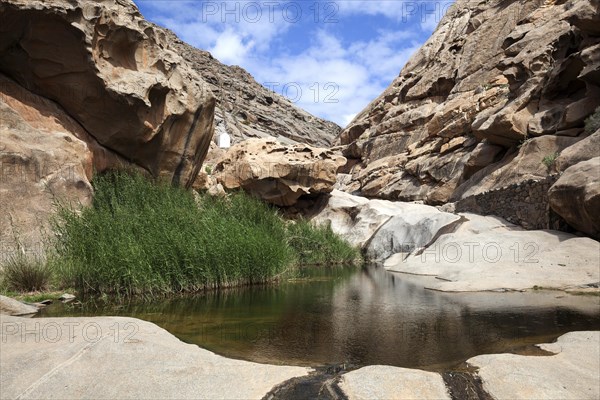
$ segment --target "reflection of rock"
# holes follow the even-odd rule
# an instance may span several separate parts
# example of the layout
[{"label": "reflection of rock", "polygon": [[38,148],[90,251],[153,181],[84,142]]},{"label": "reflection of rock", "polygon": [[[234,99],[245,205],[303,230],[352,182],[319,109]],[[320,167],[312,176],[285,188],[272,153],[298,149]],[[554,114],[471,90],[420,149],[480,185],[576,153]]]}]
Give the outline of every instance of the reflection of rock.
[{"label": "reflection of rock", "polygon": [[92,189],[89,182],[92,174],[92,153],[85,142],[86,134],[82,127],[54,102],[33,94],[0,74],[0,121],[1,129],[0,156],[0,194],[2,206],[0,208],[0,242],[3,246],[3,258],[16,254],[18,245],[33,257],[40,256],[44,251],[44,232],[49,228],[48,220],[55,210],[55,202],[70,202],[76,206],[89,203],[92,195]]},{"label": "reflection of rock", "polygon": [[[36,314],[40,310],[36,307],[31,305],[25,304],[21,302],[6,296],[0,295],[0,315],[23,316]],[[4,333],[4,326],[3,331]]]},{"label": "reflection of rock", "polygon": [[227,190],[243,189],[255,196],[275,205],[288,206],[295,204],[302,195],[313,195],[331,192],[336,181],[337,171],[346,162],[345,158],[329,150],[317,148],[305,145],[285,146],[273,140],[267,139],[250,139],[232,147],[220,160],[213,171],[217,181]]},{"label": "reflection of rock", "polygon": [[547,343],[538,345],[541,349],[555,354],[544,356],[526,356],[510,354],[499,354],[483,355],[472,358],[467,361],[470,365],[478,368],[478,374],[483,382],[483,388],[495,399],[595,399],[600,398],[600,332],[594,332],[572,332],[559,337],[555,343]]},{"label": "reflection of rock", "polygon": [[553,186],[550,188],[549,193],[550,204],[553,210],[563,218],[573,227],[593,237],[600,239],[600,157],[596,157],[586,161],[580,162],[568,168]]},{"label": "reflection of rock", "polygon": [[350,400],[395,399],[450,399],[448,391],[440,374],[432,372],[387,366],[367,366],[343,375],[340,383],[340,387]]},{"label": "reflection of rock", "polygon": [[[309,371],[305,368],[268,365],[224,358],[197,346],[183,343],[166,331],[151,323],[136,319],[119,317],[30,319],[2,316],[2,350],[0,354],[0,381],[3,398],[46,398],[50,394],[55,398],[84,398],[88,399],[143,398],[197,399],[199,395],[217,399],[259,399],[266,395],[274,386],[294,377],[306,375]],[[40,332],[47,340],[35,340],[35,336],[26,336],[25,332]]]},{"label": "reflection of rock", "polygon": [[473,214],[462,214],[469,220],[460,225],[453,233],[442,236],[428,247],[405,258],[402,254],[393,256],[385,262],[385,267],[393,271],[415,274],[436,276],[439,280],[426,286],[429,288],[445,291],[520,290],[536,287],[562,289],[600,282],[600,243],[594,240],[556,231],[525,231],[509,224],[499,218],[478,216]]},{"label": "reflection of rock", "polygon": [[[440,204],[459,197],[548,174],[541,159],[567,149],[581,138],[585,120],[600,103],[599,46],[596,39],[600,18],[597,1],[480,1],[458,0],[448,11],[432,36],[410,60],[392,84],[350,123],[337,140],[345,147],[344,154],[358,164],[352,169],[353,180],[365,196],[407,201],[422,200],[430,204]],[[527,139],[533,139],[522,146],[518,154],[516,150]]]},{"label": "reflection of rock", "polygon": [[113,1],[95,2],[56,0],[37,0],[29,1],[7,0],[2,2],[0,17],[0,64],[2,72],[34,93],[54,101],[90,135],[84,139],[94,154],[94,165],[98,171],[115,165],[115,160],[122,156],[127,162],[176,183],[190,187],[196,177],[213,135],[214,97],[200,76],[172,48],[164,30],[144,20],[132,1]]}]

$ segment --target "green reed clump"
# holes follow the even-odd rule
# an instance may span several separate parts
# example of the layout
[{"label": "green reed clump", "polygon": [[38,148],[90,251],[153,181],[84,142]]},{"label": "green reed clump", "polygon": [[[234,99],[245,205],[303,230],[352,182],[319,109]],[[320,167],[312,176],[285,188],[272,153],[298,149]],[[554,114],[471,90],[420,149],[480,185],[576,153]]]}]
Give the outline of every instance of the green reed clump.
[{"label": "green reed clump", "polygon": [[95,196],[92,206],[78,213],[61,206],[55,226],[56,240],[54,257],[50,259],[64,285],[72,286],[85,293],[110,293],[151,295],[264,282],[272,279],[285,270],[293,258],[293,254],[285,239],[285,226],[278,216],[259,202],[241,194],[234,195],[227,201],[203,197],[199,207],[190,192],[164,184],[155,184],[140,176],[117,173],[106,176],[97,177],[94,181]]},{"label": "green reed clump", "polygon": [[309,221],[301,219],[301,220],[288,224],[288,240],[290,245],[295,251],[297,258],[297,263],[301,265],[318,265],[349,264],[357,262],[361,259],[360,251],[334,233],[328,225],[324,225],[316,227],[312,225]]},{"label": "green reed clump", "polygon": [[259,283],[272,281],[298,263],[327,264],[356,258],[357,251],[333,235],[329,228],[313,228],[305,221],[288,226],[275,210],[243,193],[236,193],[226,199],[203,196],[197,204],[191,192],[166,184],[154,183],[141,176],[118,172],[95,178],[93,183],[95,194],[92,206],[76,211],[64,206],[60,207],[54,226],[55,236],[55,250],[49,261],[62,285],[76,288],[79,292],[93,294],[114,293],[124,295],[142,294],[148,296]]}]

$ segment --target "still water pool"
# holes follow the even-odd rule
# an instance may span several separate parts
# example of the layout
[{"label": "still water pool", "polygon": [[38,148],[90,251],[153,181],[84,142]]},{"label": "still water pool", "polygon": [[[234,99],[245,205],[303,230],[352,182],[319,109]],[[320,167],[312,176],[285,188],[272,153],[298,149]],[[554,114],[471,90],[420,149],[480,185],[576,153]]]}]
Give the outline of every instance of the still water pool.
[{"label": "still water pool", "polygon": [[521,293],[445,293],[424,289],[431,278],[392,274],[375,265],[361,268],[307,268],[302,270],[297,278],[284,281],[277,285],[246,288],[150,302],[141,301],[118,305],[87,302],[82,305],[52,305],[43,311],[41,317],[107,315],[130,316],[154,322],[185,342],[193,343],[227,357],[270,363],[309,366],[320,366],[345,363],[355,366],[379,364],[440,370],[455,366],[475,355],[513,351],[532,344],[550,341],[571,330],[600,330],[600,297],[566,295],[562,292],[540,291]]}]

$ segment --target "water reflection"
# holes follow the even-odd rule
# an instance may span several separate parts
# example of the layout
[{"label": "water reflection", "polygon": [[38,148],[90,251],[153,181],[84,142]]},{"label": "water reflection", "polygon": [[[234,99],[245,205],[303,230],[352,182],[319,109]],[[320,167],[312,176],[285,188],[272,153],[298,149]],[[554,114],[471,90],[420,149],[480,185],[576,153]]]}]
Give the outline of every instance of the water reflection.
[{"label": "water reflection", "polygon": [[474,355],[509,351],[515,347],[548,341],[571,330],[600,329],[600,306],[598,297],[579,297],[562,295],[557,292],[537,293],[477,293],[447,294],[423,289],[423,278],[392,274],[374,266],[358,269],[305,269],[299,278],[275,286],[248,288],[151,303],[133,303],[120,307],[110,306],[77,308],[49,307],[42,316],[87,315],[127,315],[155,322],[186,342],[194,343],[226,356],[264,362],[315,366],[342,363],[361,365],[381,364],[432,369],[441,369],[461,362]]}]

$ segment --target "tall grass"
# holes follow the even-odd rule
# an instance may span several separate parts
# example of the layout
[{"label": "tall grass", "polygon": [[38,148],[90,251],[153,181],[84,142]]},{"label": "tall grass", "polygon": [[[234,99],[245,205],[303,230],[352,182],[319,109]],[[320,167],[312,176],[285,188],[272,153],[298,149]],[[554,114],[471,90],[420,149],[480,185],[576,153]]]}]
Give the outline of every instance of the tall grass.
[{"label": "tall grass", "polygon": [[11,255],[1,268],[0,270],[2,282],[2,286],[6,286],[6,290],[13,290],[21,292],[29,292],[43,290],[47,288],[51,280],[52,272],[45,261],[35,256],[29,256],[24,254],[19,251],[15,255]]},{"label": "tall grass", "polygon": [[[75,287],[82,293],[116,293],[124,295],[142,294],[146,296],[267,282],[288,271],[294,263],[317,259],[304,249],[313,246],[318,237],[328,237],[322,229],[317,229],[314,237],[298,240],[297,235],[306,235],[310,230],[304,222],[296,228],[289,228],[276,212],[261,202],[241,193],[234,194],[225,200],[204,195],[198,205],[190,192],[164,184],[150,182],[141,176],[122,173],[96,177],[93,183],[95,194],[92,206],[76,213],[67,207],[60,207],[54,229],[56,234],[55,253],[49,260],[63,285]],[[290,232],[295,232],[291,239]]]},{"label": "tall grass", "polygon": [[297,263],[301,265],[327,265],[349,263],[353,263],[360,260],[361,256],[359,250],[351,246],[344,240],[335,234],[328,225],[315,227],[308,221],[303,219],[288,225],[288,240],[295,252],[297,257]]}]

